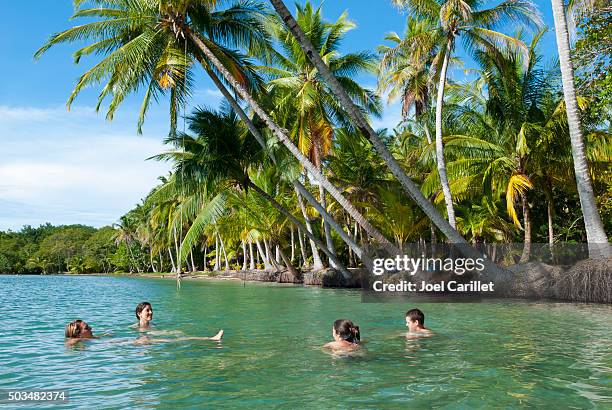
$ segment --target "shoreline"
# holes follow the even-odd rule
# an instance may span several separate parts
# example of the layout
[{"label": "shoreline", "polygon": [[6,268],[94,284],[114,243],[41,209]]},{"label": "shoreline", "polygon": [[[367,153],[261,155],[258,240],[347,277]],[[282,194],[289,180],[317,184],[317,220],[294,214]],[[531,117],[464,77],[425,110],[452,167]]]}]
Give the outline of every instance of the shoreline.
[{"label": "shoreline", "polygon": [[[512,275],[511,280],[503,286],[499,293],[490,296],[510,299],[543,300],[612,304],[612,259],[586,259],[569,266],[557,265],[549,265],[537,262],[513,265],[506,268]],[[347,282],[336,270],[328,268],[320,271],[303,271],[298,279],[286,271],[267,271],[263,270],[243,271],[224,271],[187,273],[182,275],[181,280],[200,280],[262,282],[290,285],[315,286],[326,288],[338,288],[363,289],[363,285],[371,280],[365,269],[349,269],[353,275]],[[47,276],[98,276],[167,279],[176,280],[176,273],[107,273],[76,274],[70,273],[51,274]],[[405,277],[399,274],[394,277],[395,280],[417,280],[417,278]]]}]

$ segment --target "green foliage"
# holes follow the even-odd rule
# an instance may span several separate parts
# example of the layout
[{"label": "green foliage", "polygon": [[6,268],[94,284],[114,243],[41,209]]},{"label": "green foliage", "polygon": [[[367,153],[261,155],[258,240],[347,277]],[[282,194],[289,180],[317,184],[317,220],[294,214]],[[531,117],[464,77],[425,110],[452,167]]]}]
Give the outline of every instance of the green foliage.
[{"label": "green foliage", "polygon": [[[90,2],[76,1],[76,17],[85,23],[54,35],[36,56],[63,42],[81,44],[74,57],[77,64],[84,55],[97,55],[101,60],[82,75],[69,99],[69,105],[85,86],[101,85],[100,104],[109,97],[109,119],[127,95],[145,91],[138,122],[139,131],[150,103],[166,95],[170,100],[170,133],[165,142],[170,150],[152,158],[170,162],[174,169],[137,205],[112,227],[54,226],[25,227],[19,232],[0,232],[0,272],[16,273],[185,271],[200,267],[240,269],[244,260],[243,243],[273,253],[277,245],[304,267],[314,259],[308,241],[300,234],[304,248],[296,251],[296,230],[282,208],[302,222],[306,222],[290,180],[297,178],[312,192],[318,191],[297,164],[264,128],[261,119],[253,115],[253,122],[267,139],[262,149],[236,114],[225,103],[219,109],[197,108],[187,118],[189,132],[177,133],[178,111],[188,103],[197,67],[209,75],[217,74],[186,30],[194,32],[281,127],[286,128],[298,145],[373,225],[399,245],[437,237],[423,213],[406,196],[370,143],[348,121],[345,113],[300,46],[278,18],[257,1],[221,2],[142,0],[127,1],[97,0],[93,8],[83,7]],[[557,67],[544,68],[538,46],[543,30],[526,37],[522,29],[542,25],[534,3],[524,0],[497,1],[494,6],[475,0],[394,0],[410,12],[404,37],[391,33],[384,39],[392,44],[380,47],[378,91],[390,100],[402,100],[402,120],[394,132],[380,131],[380,137],[400,164],[435,206],[442,208],[442,194],[431,134],[435,88],[447,52],[453,54],[459,41],[475,61],[467,84],[448,78],[445,93],[441,130],[459,232],[471,242],[510,242],[522,239],[525,209],[529,209],[534,241],[546,242],[551,227],[556,241],[585,241],[585,233],[573,175],[567,122]],[[610,74],[610,9],[580,15],[576,59],[583,95],[579,97],[590,170],[603,219],[609,231],[612,227],[612,185],[608,103],[612,94]],[[341,43],[347,32],[355,28],[346,12],[330,23],[323,18],[322,6],[297,5],[296,21],[358,107],[365,115],[380,115],[380,97],[357,82],[358,75],[375,72],[377,62],[370,51],[343,53]],[[327,210],[350,237],[364,249],[373,243],[337,202],[328,200]],[[338,256],[349,266],[359,263],[335,232],[332,236]],[[315,236],[323,237],[323,221],[308,203],[304,209]],[[515,37],[495,30],[509,24],[520,27]]]},{"label": "green foliage", "polygon": [[612,99],[612,6],[601,6],[578,14],[578,38],[576,42],[573,58],[578,78],[578,90],[582,95],[591,99],[589,114],[592,118],[602,117],[609,127],[612,114],[610,103]]}]

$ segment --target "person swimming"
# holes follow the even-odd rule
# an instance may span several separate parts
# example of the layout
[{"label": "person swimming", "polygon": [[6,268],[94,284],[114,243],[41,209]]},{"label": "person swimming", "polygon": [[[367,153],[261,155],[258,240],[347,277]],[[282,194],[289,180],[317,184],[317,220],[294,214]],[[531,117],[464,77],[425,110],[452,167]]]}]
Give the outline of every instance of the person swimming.
[{"label": "person swimming", "polygon": [[[138,323],[132,326],[141,331],[146,331],[150,329],[153,316],[153,309],[151,303],[147,301],[143,301],[136,306],[135,313]],[[216,335],[209,337],[183,337],[168,339],[154,339],[147,336],[141,336],[137,341],[138,344],[147,343],[180,341],[189,340],[202,340],[221,341],[224,333],[221,329]],[[154,332],[160,334],[162,332]]]},{"label": "person swimming", "polygon": [[407,337],[425,337],[433,335],[432,331],[424,326],[425,316],[423,312],[418,309],[414,308],[406,312],[405,319],[408,330],[406,334]]},{"label": "person swimming", "polygon": [[360,341],[360,332],[359,327],[355,325],[352,321],[345,319],[337,319],[332,326],[332,335],[335,341],[327,343],[323,347],[325,348],[351,350],[358,348]]},{"label": "person swimming", "polygon": [[[95,339],[99,339],[99,337],[93,335],[92,328],[88,323],[82,320],[78,319],[68,323],[65,327],[65,336],[67,345],[71,346],[76,344],[84,340]],[[104,334],[104,336],[108,334]]]},{"label": "person swimming", "polygon": [[86,322],[82,320],[78,319],[67,324],[65,328],[65,339],[89,339],[98,338],[93,335],[91,326]]},{"label": "person swimming", "polygon": [[135,312],[136,318],[138,321],[137,327],[142,330],[148,329],[153,318],[153,310],[152,306],[149,302],[145,301],[140,303],[136,306]]}]

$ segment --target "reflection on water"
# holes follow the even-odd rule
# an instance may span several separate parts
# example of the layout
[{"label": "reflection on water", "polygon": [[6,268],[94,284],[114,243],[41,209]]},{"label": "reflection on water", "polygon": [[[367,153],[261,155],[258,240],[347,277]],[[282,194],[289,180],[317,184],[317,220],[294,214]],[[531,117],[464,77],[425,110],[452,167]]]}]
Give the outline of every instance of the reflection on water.
[{"label": "reflection on water", "polygon": [[[344,407],[445,407],[481,408],[521,406],[575,408],[608,407],[612,402],[610,380],[612,376],[612,308],[608,306],[512,301],[485,302],[477,304],[419,304],[426,315],[426,325],[436,333],[432,338],[405,338],[404,312],[413,306],[394,304],[362,304],[359,292],[250,283],[184,281],[179,291],[171,280],[103,277],[54,277],[0,276],[0,388],[39,389],[69,389],[69,408],[96,408],[254,407],[267,408],[276,406],[317,408]],[[331,323],[339,317],[349,318],[359,325],[365,344],[355,352],[340,355],[320,348],[331,339]],[[63,338],[64,325],[77,317],[86,320],[98,335],[109,331],[113,335],[67,347]],[[135,305],[146,299],[154,305],[156,327],[144,335],[132,328]],[[141,337],[169,339],[190,336],[212,336],[222,327],[226,332],[222,343],[197,340],[163,343],[134,344]]]}]

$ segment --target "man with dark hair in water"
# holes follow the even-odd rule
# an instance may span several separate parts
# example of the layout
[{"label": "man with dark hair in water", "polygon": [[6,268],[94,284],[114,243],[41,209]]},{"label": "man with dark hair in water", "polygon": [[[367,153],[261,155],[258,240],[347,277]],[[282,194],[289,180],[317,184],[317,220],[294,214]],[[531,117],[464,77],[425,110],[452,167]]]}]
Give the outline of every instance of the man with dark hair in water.
[{"label": "man with dark hair in water", "polygon": [[425,316],[421,310],[415,308],[406,312],[405,318],[408,329],[406,336],[413,336],[418,337],[427,336],[431,336],[433,333],[428,329],[424,327]]}]

